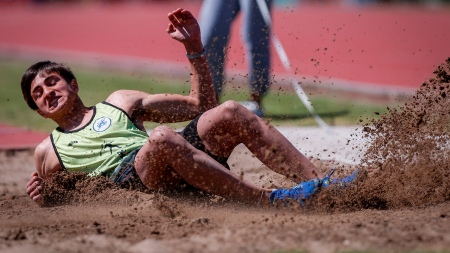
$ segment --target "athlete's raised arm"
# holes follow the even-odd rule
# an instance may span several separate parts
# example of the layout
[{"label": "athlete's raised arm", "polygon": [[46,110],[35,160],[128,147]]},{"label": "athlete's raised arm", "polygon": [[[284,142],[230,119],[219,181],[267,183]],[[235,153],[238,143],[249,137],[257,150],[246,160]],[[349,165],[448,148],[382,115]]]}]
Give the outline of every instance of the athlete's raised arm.
[{"label": "athlete's raised arm", "polygon": [[174,39],[182,43],[185,48],[191,71],[191,87],[189,95],[173,94],[151,94],[141,91],[122,90],[114,92],[106,101],[121,107],[134,119],[139,122],[145,121],[164,122],[175,122],[191,120],[200,114],[216,106],[217,102],[213,87],[211,74],[204,54],[200,33],[200,29],[196,19],[189,11],[182,9],[178,9],[168,14],[169,23],[166,32]]}]

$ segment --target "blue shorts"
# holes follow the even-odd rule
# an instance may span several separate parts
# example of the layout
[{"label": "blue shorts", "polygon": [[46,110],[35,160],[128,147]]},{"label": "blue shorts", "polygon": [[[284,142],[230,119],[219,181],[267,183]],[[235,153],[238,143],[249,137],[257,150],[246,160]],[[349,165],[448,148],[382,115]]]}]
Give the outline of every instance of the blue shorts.
[{"label": "blue shorts", "polygon": [[148,188],[143,184],[134,166],[134,161],[136,156],[140,149],[140,148],[131,151],[127,156],[125,156],[120,165],[117,166],[110,178],[115,184],[121,188],[132,190],[138,190],[143,191]]}]

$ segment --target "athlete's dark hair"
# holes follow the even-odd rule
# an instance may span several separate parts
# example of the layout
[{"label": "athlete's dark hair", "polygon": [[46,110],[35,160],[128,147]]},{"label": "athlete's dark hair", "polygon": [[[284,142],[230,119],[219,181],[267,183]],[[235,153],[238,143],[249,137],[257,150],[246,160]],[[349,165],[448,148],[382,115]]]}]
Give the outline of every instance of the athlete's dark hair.
[{"label": "athlete's dark hair", "polygon": [[23,96],[29,107],[34,110],[37,110],[38,108],[31,96],[31,83],[39,73],[43,72],[47,74],[54,73],[58,74],[68,83],[72,82],[72,80],[77,80],[69,67],[61,63],[57,63],[49,61],[42,61],[37,63],[36,63],[31,66],[27,69],[22,77],[21,86]]}]

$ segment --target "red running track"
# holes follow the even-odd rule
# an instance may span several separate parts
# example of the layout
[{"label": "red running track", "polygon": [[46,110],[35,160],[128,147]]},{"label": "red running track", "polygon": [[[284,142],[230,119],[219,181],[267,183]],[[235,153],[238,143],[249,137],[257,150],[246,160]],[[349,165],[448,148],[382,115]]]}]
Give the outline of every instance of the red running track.
[{"label": "red running track", "polygon": [[[354,88],[367,88],[373,84],[384,89],[410,88],[414,89],[431,76],[434,69],[450,56],[450,8],[432,9],[399,6],[395,7],[379,6],[368,8],[356,8],[318,5],[312,6],[299,5],[292,7],[275,8],[273,12],[274,25],[273,30],[283,44],[297,79],[318,77],[322,80],[343,80],[353,84]],[[162,65],[186,65],[183,47],[169,37],[165,32],[168,22],[166,17],[168,12],[178,7],[182,7],[190,10],[197,16],[200,6],[198,1],[164,2],[160,1],[152,4],[91,4],[42,6],[14,4],[0,4],[0,54],[11,54],[23,52],[50,52],[44,59],[52,58],[52,52],[85,57],[86,61],[105,55],[125,58],[130,57]],[[239,27],[235,24],[230,43],[228,69],[242,72],[246,70],[243,47],[240,40]],[[276,55],[273,51],[273,73],[277,75],[286,73]],[[68,55],[64,62],[72,63]]]},{"label": "red running track", "polygon": [[0,150],[19,150],[24,149],[33,148],[48,136],[48,134],[15,127],[2,124],[0,124]]},{"label": "red running track", "polygon": [[[274,31],[280,39],[290,59],[292,67],[299,78],[306,76],[319,76],[323,78],[334,78],[352,81],[361,85],[368,83],[384,86],[416,88],[431,76],[433,70],[450,55],[450,9],[430,9],[415,7],[389,7],[377,6],[369,8],[356,8],[318,5],[312,6],[299,5],[292,7],[276,8],[273,13]],[[154,61],[186,64],[183,49],[165,33],[167,22],[166,14],[177,7],[188,8],[197,16],[199,9],[199,2],[176,2],[171,1],[164,3],[158,2],[151,4],[123,4],[109,5],[93,4],[44,6],[34,7],[30,5],[5,5],[0,7],[0,44],[4,50],[17,51],[24,48],[74,51],[92,58],[98,53],[126,57],[137,57]],[[244,71],[246,67],[242,45],[239,37],[239,28],[236,24],[232,37],[228,67]],[[277,74],[285,72],[277,56],[273,53],[273,72]]]}]

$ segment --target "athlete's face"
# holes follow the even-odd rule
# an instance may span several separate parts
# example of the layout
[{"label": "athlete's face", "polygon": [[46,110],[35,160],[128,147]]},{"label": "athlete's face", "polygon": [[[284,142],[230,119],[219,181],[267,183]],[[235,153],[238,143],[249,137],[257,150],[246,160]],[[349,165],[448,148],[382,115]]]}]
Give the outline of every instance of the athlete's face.
[{"label": "athlete's face", "polygon": [[78,90],[78,85],[75,79],[71,83],[67,83],[59,74],[55,73],[49,73],[49,74],[41,72],[36,76],[31,85],[31,95],[38,108],[37,112],[46,118],[51,118],[58,117],[59,114],[62,114],[66,111],[68,103],[73,100],[77,96]]}]

